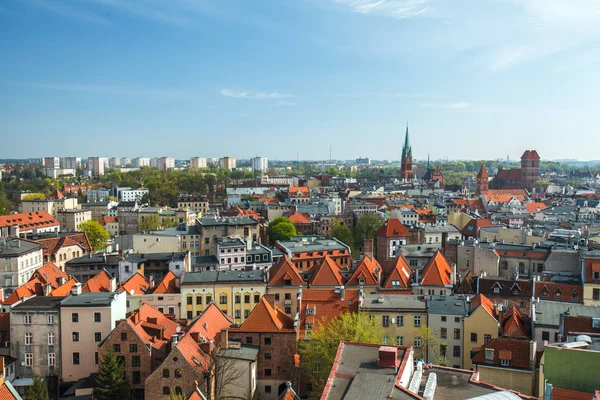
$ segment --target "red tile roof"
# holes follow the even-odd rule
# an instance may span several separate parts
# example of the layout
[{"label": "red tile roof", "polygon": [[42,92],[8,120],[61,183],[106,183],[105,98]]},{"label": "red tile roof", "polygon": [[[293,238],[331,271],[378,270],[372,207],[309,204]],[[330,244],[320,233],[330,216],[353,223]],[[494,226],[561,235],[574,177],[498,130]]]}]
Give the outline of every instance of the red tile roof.
[{"label": "red tile roof", "polygon": [[50,292],[49,296],[66,296],[70,294],[72,288],[78,281],[74,278],[70,278],[66,283],[62,285]]},{"label": "red tile roof", "polygon": [[199,333],[203,337],[208,340],[217,341],[221,333],[221,329],[228,328],[232,325],[231,320],[220,310],[216,304],[211,302],[198,318],[196,318],[186,329],[187,334],[195,332]]},{"label": "red tile roof", "polygon": [[520,182],[521,180],[521,169],[514,168],[510,169],[504,169],[500,168],[498,171],[495,179],[505,181],[513,181]]},{"label": "red tile roof", "polygon": [[378,237],[410,237],[410,234],[408,230],[402,223],[398,218],[390,218],[377,230],[376,235]]},{"label": "red tile roof", "polygon": [[290,281],[290,286],[295,286],[304,285],[305,283],[294,265],[290,260],[287,255],[284,255],[277,264],[271,267],[269,272],[270,274],[270,280],[267,286],[286,286],[286,281]]},{"label": "red tile roof", "polygon": [[479,230],[483,227],[489,227],[493,226],[489,219],[477,218],[473,218],[465,225],[461,231],[461,234],[468,236],[477,237]]},{"label": "red tile roof", "polygon": [[473,311],[480,306],[482,306],[490,315],[496,319],[497,319],[497,315],[496,310],[493,303],[485,296],[481,294],[479,294],[472,298],[471,303],[471,308]]},{"label": "red tile roof", "polygon": [[173,294],[180,293],[180,289],[177,285],[177,277],[172,271],[168,271],[164,276],[162,280],[152,289],[151,289],[150,293],[155,294],[169,294],[169,293]]},{"label": "red tile roof", "polygon": [[600,334],[600,328],[593,328],[592,321],[592,317],[576,316],[572,316],[564,315],[564,331],[565,335],[571,333],[585,333]]},{"label": "red tile roof", "polygon": [[60,286],[60,278],[64,279],[65,283],[69,279],[68,275],[62,271],[59,267],[52,263],[48,263],[34,271],[30,280],[31,281],[37,279],[43,284],[49,283],[53,290]]},{"label": "red tile roof", "polygon": [[539,297],[541,299],[550,299],[554,301],[559,301],[583,303],[583,284],[572,284],[540,281],[535,283],[535,297]]},{"label": "red tile roof", "polygon": [[[531,364],[530,360],[535,358],[530,357],[530,343],[528,339],[501,338],[497,338],[482,346],[481,351],[473,357],[473,364],[492,365],[500,367],[502,359],[507,359],[511,362],[507,368],[514,368],[531,369]],[[494,349],[494,358],[492,362],[486,361],[486,353],[485,349]]]},{"label": "red tile roof", "polygon": [[504,336],[515,337],[522,337],[526,338],[529,337],[527,329],[525,325],[525,320],[523,316],[516,306],[513,304],[509,309],[503,316],[502,329]]},{"label": "red tile roof", "polygon": [[239,328],[232,328],[231,331],[248,332],[263,332],[267,333],[280,332],[294,332],[294,320],[278,307],[274,305],[269,295],[266,295],[261,298],[260,302],[256,305],[249,315]]},{"label": "red tile roof", "polygon": [[588,393],[571,390],[558,388],[559,387],[552,387],[552,400],[594,400],[594,393]]},{"label": "red tile roof", "polygon": [[[491,189],[485,192],[486,198],[489,196],[491,197],[496,196],[510,196],[515,197],[519,199],[526,199],[528,196],[527,192],[523,189]],[[518,179],[520,182],[520,175]],[[521,170],[516,170],[519,171]]]},{"label": "red tile roof", "polygon": [[536,150],[526,150],[521,157],[521,159],[535,159],[539,160],[540,158],[540,157]]},{"label": "red tile roof", "polygon": [[35,295],[43,295],[43,285],[39,279],[33,279],[20,286],[16,289],[4,300],[3,304],[7,305],[11,305],[24,298],[29,297]]},{"label": "red tile roof", "polygon": [[118,217],[112,216],[103,216],[99,221],[100,224],[104,226],[109,223],[117,223],[118,221]]},{"label": "red tile roof", "polygon": [[288,217],[288,218],[292,223],[297,224],[295,223],[302,224],[308,224],[312,222],[305,214],[294,212],[293,214]]},{"label": "red tile roof", "polygon": [[[133,329],[148,346],[152,346],[157,348],[161,348],[165,345],[165,341],[170,342],[174,334],[183,329],[181,325],[174,321],[168,318],[162,313],[150,305],[143,303],[127,320],[130,325]],[[159,340],[162,330],[163,340]]]},{"label": "red tile roof", "polygon": [[[307,324],[313,324],[313,330],[318,329],[321,324],[325,325],[330,321],[345,312],[358,312],[358,306],[359,290],[344,290],[344,300],[341,299],[341,293],[336,293],[336,289],[305,288],[302,292],[302,306],[300,312],[300,336],[305,338],[306,332]],[[306,313],[310,308],[312,314]]]},{"label": "red tile roof", "polygon": [[594,279],[594,272],[599,272],[600,274],[600,258],[596,258],[588,257],[587,259],[586,257],[585,270],[585,282],[589,283],[594,282],[596,283],[600,283],[600,279]]},{"label": "red tile roof", "polygon": [[437,250],[423,270],[422,277],[420,284],[427,286],[443,286],[452,285],[452,270],[447,260],[440,250]]},{"label": "red tile roof", "polygon": [[143,275],[137,272],[125,282],[121,284],[118,290],[119,292],[124,291],[129,295],[141,295],[146,293],[149,287],[149,281]]},{"label": "red tile roof", "polygon": [[546,209],[549,207],[545,204],[540,202],[528,202],[524,204],[526,208],[529,213],[535,213]]},{"label": "red tile roof", "polygon": [[485,208],[481,199],[453,199],[452,201],[457,207],[461,211],[469,210],[476,211],[481,214],[485,213]]},{"label": "red tile roof", "polygon": [[487,178],[489,177],[486,169],[485,165],[482,163],[479,171],[477,175],[478,178]]},{"label": "red tile roof", "polygon": [[91,278],[84,284],[82,288],[82,292],[108,292],[112,291],[112,276],[104,269],[98,273],[98,274]]},{"label": "red tile roof", "polygon": [[87,237],[86,233],[74,233],[67,236],[63,236],[48,238],[33,240],[43,246],[43,252],[44,256],[49,256],[53,255],[62,248],[72,246],[78,246],[87,252],[91,252],[91,246]]},{"label": "red tile roof", "polygon": [[15,397],[6,384],[5,383],[1,385],[0,386],[0,400],[12,400],[21,399],[21,397]]},{"label": "red tile roof", "polygon": [[177,344],[177,348],[191,367],[201,371],[208,371],[213,361],[212,357],[204,352],[200,347],[198,342],[194,336],[187,333]]},{"label": "red tile roof", "polygon": [[314,273],[309,280],[310,285],[324,286],[341,285],[343,284],[343,279],[339,271],[339,267],[328,255],[323,256],[318,265],[313,268]]},{"label": "red tile roof", "polygon": [[59,227],[60,225],[47,211],[39,211],[37,212],[33,212],[14,214],[4,216],[0,216],[0,227],[10,227],[15,225],[19,225],[20,232],[27,232],[34,229],[52,227]]},{"label": "red tile roof", "polygon": [[409,288],[411,283],[412,283],[413,273],[405,259],[401,256],[399,256],[396,261],[394,268],[390,273],[386,279],[384,283],[383,288],[396,288],[392,286],[392,281],[400,281],[400,288]]},{"label": "red tile roof", "polygon": [[295,392],[292,388],[293,387],[289,386],[283,392],[277,399],[278,400],[300,400],[300,398]]},{"label": "red tile roof", "polygon": [[307,187],[298,187],[290,186],[289,191],[290,195],[293,195],[293,197],[307,197],[309,193],[309,188]]},{"label": "red tile roof", "polygon": [[363,281],[362,285],[368,286],[379,285],[379,278],[382,272],[382,267],[376,259],[368,256],[365,256],[361,263],[360,263],[346,283],[346,285],[357,286],[361,285],[360,280],[364,280]]}]

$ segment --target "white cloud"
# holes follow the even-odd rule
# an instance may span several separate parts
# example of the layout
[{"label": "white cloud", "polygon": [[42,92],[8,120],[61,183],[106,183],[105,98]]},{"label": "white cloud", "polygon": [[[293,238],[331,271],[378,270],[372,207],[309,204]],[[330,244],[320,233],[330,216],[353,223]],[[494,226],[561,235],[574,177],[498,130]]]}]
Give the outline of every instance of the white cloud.
[{"label": "white cloud", "polygon": [[355,13],[381,15],[398,19],[411,18],[430,11],[433,8],[427,5],[431,0],[333,0],[337,3],[344,4],[350,7]]},{"label": "white cloud", "polygon": [[291,98],[295,96],[274,92],[261,92],[241,91],[237,91],[229,89],[222,89],[220,92],[223,96],[235,98],[239,99],[256,100],[278,99],[285,98]]},{"label": "white cloud", "polygon": [[295,102],[284,101],[280,101],[276,103],[275,104],[275,105],[280,106],[294,106],[298,104]]},{"label": "white cloud", "polygon": [[474,106],[470,103],[466,102],[458,102],[454,103],[437,104],[429,103],[421,103],[420,105],[421,107],[430,108],[440,108],[447,109],[462,110],[471,108]]}]

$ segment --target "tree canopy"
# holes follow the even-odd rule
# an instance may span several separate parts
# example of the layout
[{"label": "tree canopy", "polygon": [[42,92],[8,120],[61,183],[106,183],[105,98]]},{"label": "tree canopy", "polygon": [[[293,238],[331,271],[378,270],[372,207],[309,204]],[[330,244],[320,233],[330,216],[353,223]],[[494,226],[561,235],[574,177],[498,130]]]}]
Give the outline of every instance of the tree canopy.
[{"label": "tree canopy", "polygon": [[336,220],[333,225],[331,236],[335,238],[350,247],[354,247],[354,241],[353,234],[351,230],[347,225],[343,224]]},{"label": "tree canopy", "polygon": [[79,223],[78,230],[82,232],[85,232],[92,247],[96,251],[104,249],[106,241],[110,236],[108,232],[103,228],[101,224],[92,220]]},{"label": "tree canopy", "polygon": [[46,200],[46,195],[42,193],[30,193],[32,194],[28,194],[23,197],[22,200],[26,201],[35,200]]},{"label": "tree canopy", "polygon": [[356,224],[354,231],[355,244],[357,249],[362,250],[364,246],[364,239],[373,238],[377,230],[383,225],[383,221],[375,215],[369,213],[365,213],[360,216]]},{"label": "tree canopy", "polygon": [[271,244],[275,243],[278,240],[289,240],[293,236],[297,235],[296,229],[294,225],[288,218],[284,217],[278,217],[272,221],[269,225],[268,232],[269,236],[269,240]]},{"label": "tree canopy", "polygon": [[46,384],[39,376],[34,377],[32,385],[31,385],[28,393],[24,400],[50,400]]},{"label": "tree canopy", "polygon": [[299,350],[301,358],[301,368],[305,376],[310,376],[309,380],[313,387],[310,398],[319,399],[332,366],[340,341],[347,341],[372,344],[378,344],[382,342],[383,336],[383,327],[374,319],[370,319],[367,314],[362,314],[346,312],[326,323],[319,321],[311,333],[310,340],[303,340],[299,342]]},{"label": "tree canopy", "polygon": [[126,375],[122,364],[118,361],[111,347],[103,357],[97,380],[97,387],[94,392],[94,399],[101,400],[130,399],[130,390]]}]

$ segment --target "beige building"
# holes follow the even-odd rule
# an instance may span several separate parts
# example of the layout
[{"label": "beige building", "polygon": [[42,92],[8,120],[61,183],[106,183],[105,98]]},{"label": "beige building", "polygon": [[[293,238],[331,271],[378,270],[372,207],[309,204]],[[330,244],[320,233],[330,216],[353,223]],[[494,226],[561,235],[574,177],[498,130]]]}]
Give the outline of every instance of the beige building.
[{"label": "beige building", "polygon": [[220,168],[225,169],[232,170],[236,168],[236,159],[231,157],[224,157],[219,160],[219,162]]},{"label": "beige building", "polygon": [[479,231],[479,238],[482,240],[486,240],[490,242],[499,242],[507,244],[513,244],[530,245],[539,243],[545,239],[545,234],[540,232],[539,236],[533,230],[525,228],[490,227],[482,227]]},{"label": "beige building", "polygon": [[440,364],[442,359],[448,367],[463,368],[463,336],[465,335],[464,324],[464,320],[468,313],[468,304],[465,296],[429,296],[427,300],[428,306],[428,326],[432,334],[441,341],[438,349],[433,346],[428,346],[429,361],[435,364]]},{"label": "beige building", "polygon": [[67,232],[74,232],[78,231],[78,228],[81,223],[88,221],[92,219],[92,214],[91,210],[74,209],[72,210],[59,210],[56,217],[61,226],[61,230]]},{"label": "beige building", "polygon": [[258,221],[250,217],[205,217],[196,219],[200,235],[199,242],[199,251],[200,255],[216,255],[214,245],[218,238],[224,236],[241,238],[246,243],[252,243],[257,242],[260,236],[260,226]]},{"label": "beige building", "polygon": [[115,328],[117,320],[125,318],[126,312],[126,293],[101,292],[97,293],[81,293],[81,284],[77,283],[73,288],[71,295],[63,300],[60,307],[60,326],[62,341],[61,355],[62,365],[62,373],[61,378],[63,382],[74,382],[98,371],[98,346],[110,333]]},{"label": "beige building", "polygon": [[55,218],[58,218],[58,212],[61,210],[74,210],[79,208],[77,198],[68,198],[63,197],[55,199],[35,200],[23,200],[21,203],[21,210],[23,213],[30,212],[46,211]]},{"label": "beige building", "polygon": [[264,272],[259,270],[252,271],[217,271],[187,272],[183,276],[180,288],[181,294],[181,317],[190,320],[200,313],[213,301],[222,312],[234,318],[234,323],[239,324],[243,323],[255,306],[266,292],[266,284],[264,278]]},{"label": "beige building", "polygon": [[492,302],[486,297],[480,294],[470,299],[470,311],[468,316],[464,319],[463,352],[463,363],[464,369],[473,369],[472,357],[477,350],[482,348],[489,342],[498,337],[499,327],[499,323],[496,316],[496,311]]}]

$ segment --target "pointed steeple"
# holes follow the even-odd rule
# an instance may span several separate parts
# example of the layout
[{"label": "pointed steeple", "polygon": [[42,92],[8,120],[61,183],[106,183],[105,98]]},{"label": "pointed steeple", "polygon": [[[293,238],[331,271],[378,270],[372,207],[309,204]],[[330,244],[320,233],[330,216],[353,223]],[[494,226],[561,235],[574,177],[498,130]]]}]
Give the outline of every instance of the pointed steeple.
[{"label": "pointed steeple", "polygon": [[488,174],[484,164],[482,162],[480,169],[480,170],[477,176],[479,178],[488,178]]},{"label": "pointed steeple", "polygon": [[431,169],[430,166],[430,154],[428,153],[427,169],[429,171]]},{"label": "pointed steeple", "polygon": [[404,143],[402,155],[405,157],[410,156],[412,155],[411,146],[410,148],[409,137],[408,124],[407,122],[405,137],[405,141]]}]

